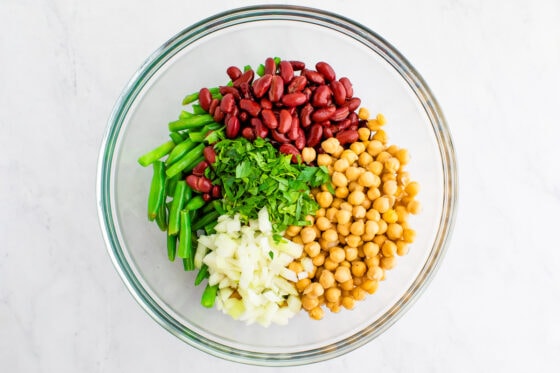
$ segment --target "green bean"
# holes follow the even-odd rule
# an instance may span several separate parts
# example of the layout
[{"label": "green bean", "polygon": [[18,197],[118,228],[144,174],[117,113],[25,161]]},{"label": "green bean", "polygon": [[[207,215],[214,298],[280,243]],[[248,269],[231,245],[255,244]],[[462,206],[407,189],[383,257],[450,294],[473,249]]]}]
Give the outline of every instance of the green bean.
[{"label": "green bean", "polygon": [[196,160],[200,158],[201,155],[203,155],[203,150],[205,146],[205,143],[201,143],[192,149],[177,161],[167,168],[166,173],[169,178],[179,173],[190,166],[193,162],[196,167]]},{"label": "green bean", "polygon": [[172,177],[167,179],[166,191],[167,195],[168,196],[172,197],[174,195],[176,186],[180,175],[176,175]]},{"label": "green bean", "polygon": [[215,211],[214,201],[211,202],[206,204],[205,205],[202,209],[201,211],[203,214],[207,214],[211,212]]},{"label": "green bean", "polygon": [[170,134],[169,135],[171,139],[176,145],[184,141],[185,140],[181,135],[179,132],[170,132]]},{"label": "green bean", "polygon": [[182,110],[179,116],[179,119],[183,119],[189,117],[191,117],[196,114],[192,113],[191,113],[184,110]]},{"label": "green bean", "polygon": [[212,206],[213,204],[215,210],[221,215],[224,215],[226,212],[222,205],[222,202],[219,200],[215,200],[213,201],[212,202]]},{"label": "green bean", "polygon": [[194,282],[195,286],[197,286],[205,279],[209,277],[208,267],[206,264],[202,264],[202,265],[196,277]]},{"label": "green bean", "polygon": [[279,57],[275,57],[273,58],[276,65],[277,67],[281,61],[281,58]]},{"label": "green bean", "polygon": [[213,221],[217,221],[218,218],[221,214],[219,212],[215,211],[205,215],[194,223],[192,227],[193,231],[196,231],[205,227],[205,226]]},{"label": "green bean", "polygon": [[224,125],[221,124],[216,122],[213,122],[206,125],[202,128],[201,132],[204,132],[205,134],[209,131],[213,131],[224,128]]},{"label": "green bean", "polygon": [[195,115],[206,114],[207,112],[198,104],[193,104],[192,107],[193,112]]},{"label": "green bean", "polygon": [[196,93],[192,93],[184,97],[184,98],[182,101],[182,105],[187,105],[199,99],[199,92],[194,92]]},{"label": "green bean", "polygon": [[204,114],[202,115],[193,115],[193,116],[176,120],[177,121],[170,122],[168,126],[170,131],[178,131],[186,129],[191,129],[200,127],[213,121],[213,117],[209,114]]},{"label": "green bean", "polygon": [[[157,215],[155,219],[157,224],[161,231],[166,231],[167,229],[167,208],[165,203],[161,203],[160,207],[159,207]],[[164,199],[165,201],[165,196]]]},{"label": "green bean", "polygon": [[185,206],[185,210],[189,211],[193,210],[197,210],[205,205],[206,203],[201,195],[198,195],[193,198],[189,200]]},{"label": "green bean", "polygon": [[191,163],[183,170],[186,173],[188,173],[192,171],[199,163],[205,159],[203,155],[202,155],[197,158]]},{"label": "green bean", "polygon": [[201,305],[207,308],[211,308],[214,305],[217,294],[218,289],[218,285],[217,284],[212,286],[208,285],[206,287],[202,295],[201,300]]},{"label": "green bean", "polygon": [[183,261],[183,267],[184,271],[193,271],[195,268],[194,264],[194,260],[189,259],[185,258],[181,260]]},{"label": "green bean", "polygon": [[215,231],[214,229],[217,224],[217,220],[216,220],[209,223],[204,226],[204,229],[207,235],[215,233]]},{"label": "green bean", "polygon": [[249,65],[245,65],[243,71],[245,72],[252,69],[253,68]]},{"label": "green bean", "polygon": [[204,131],[201,131],[197,132],[189,132],[189,138],[192,142],[196,143],[200,143],[204,141],[206,136],[206,132]]},{"label": "green bean", "polygon": [[183,208],[185,203],[187,194],[191,189],[187,185],[185,180],[179,180],[176,184],[175,192],[170,211],[169,215],[168,224],[168,235],[175,235],[179,232],[180,218],[180,212]]},{"label": "green bean", "polygon": [[191,223],[190,216],[188,212],[183,209],[180,213],[180,222],[179,241],[179,245],[177,251],[177,256],[181,258],[188,258],[192,251],[192,238]]},{"label": "green bean", "polygon": [[264,64],[260,64],[257,69],[256,71],[257,75],[261,77],[263,76],[265,71],[265,67]]},{"label": "green bean", "polygon": [[220,95],[221,98],[221,96],[220,92],[219,87],[211,87],[213,88],[209,88],[209,90],[212,96],[219,95]]},{"label": "green bean", "polygon": [[159,161],[155,161],[153,164],[153,174],[148,200],[148,218],[151,222],[155,219],[158,213],[158,210],[164,202],[165,196],[165,177],[164,166],[163,162]]},{"label": "green bean", "polygon": [[138,160],[138,163],[144,167],[149,165],[158,160],[172,151],[176,144],[172,141],[169,141],[165,143],[141,156]]},{"label": "green bean", "polygon": [[176,256],[177,236],[175,235],[167,235],[167,248],[168,258],[170,261],[174,261]]},{"label": "green bean", "polygon": [[171,152],[167,158],[165,162],[166,166],[170,166],[178,160],[183,156],[190,150],[196,146],[196,144],[189,138],[188,138],[182,142],[175,147]]}]

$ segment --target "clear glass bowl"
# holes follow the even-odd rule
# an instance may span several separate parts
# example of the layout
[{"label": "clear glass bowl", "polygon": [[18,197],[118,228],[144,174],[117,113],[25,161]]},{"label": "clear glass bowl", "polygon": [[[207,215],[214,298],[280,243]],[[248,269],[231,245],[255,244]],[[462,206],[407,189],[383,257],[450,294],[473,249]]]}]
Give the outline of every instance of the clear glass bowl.
[{"label": "clear glass bowl", "polygon": [[[453,223],[457,192],[455,156],[449,132],[440,108],[426,84],[408,61],[392,46],[371,30],[349,19],[316,9],[286,6],[259,6],[228,11],[201,21],[174,36],[149,57],[132,78],[115,105],[101,149],[98,167],[97,201],[101,226],[108,249],[116,268],[130,292],[149,315],[172,334],[191,345],[216,356],[244,363],[279,366],[311,363],[339,356],[367,343],[391,326],[420,295],[441,262]],[[167,258],[163,233],[146,218],[146,202],[152,169],[140,167],[136,161],[139,155],[168,139],[167,122],[175,119],[182,108],[181,101],[184,95],[202,87],[223,84],[226,66],[258,65],[269,55],[304,61],[312,66],[320,59],[329,62],[340,76],[347,76],[353,81],[355,94],[372,113],[382,112],[388,118],[387,131],[391,142],[409,150],[412,158],[407,170],[422,186],[420,197],[424,211],[411,221],[418,235],[407,256],[399,257],[397,267],[390,271],[376,293],[356,305],[355,310],[326,315],[322,321],[313,321],[303,311],[286,325],[266,328],[233,320],[214,309],[209,311],[198,304],[203,288],[193,286],[193,273],[185,273],[180,262],[170,263]]]}]

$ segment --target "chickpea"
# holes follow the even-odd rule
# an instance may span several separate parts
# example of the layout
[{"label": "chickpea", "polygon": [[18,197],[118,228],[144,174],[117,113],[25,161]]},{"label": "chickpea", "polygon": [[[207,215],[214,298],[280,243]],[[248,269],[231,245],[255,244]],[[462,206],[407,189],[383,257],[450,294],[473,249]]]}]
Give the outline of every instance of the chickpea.
[{"label": "chickpea", "polygon": [[353,280],[355,287],[355,288],[360,286],[361,285],[363,281],[363,277],[354,277]]},{"label": "chickpea", "polygon": [[303,308],[308,311],[318,306],[319,305],[319,301],[317,297],[312,297],[307,295],[303,295],[301,298],[302,308]]},{"label": "chickpea", "polygon": [[383,270],[381,267],[377,266],[373,267],[370,267],[367,272],[366,274],[366,278],[370,280],[374,280],[379,281],[383,278]]},{"label": "chickpea", "polygon": [[369,141],[370,135],[371,135],[371,131],[367,128],[366,127],[362,127],[358,129],[359,140],[363,142],[365,141]]},{"label": "chickpea", "polygon": [[324,269],[331,271],[335,271],[338,267],[339,266],[337,262],[333,261],[330,257],[327,257],[323,265]]},{"label": "chickpea", "polygon": [[340,186],[342,187],[337,187],[335,190],[335,196],[338,198],[344,199],[348,196],[349,192],[348,188],[345,186]]},{"label": "chickpea", "polygon": [[341,209],[336,212],[336,221],[340,224],[344,224],[350,222],[352,215],[351,211]]},{"label": "chickpea", "polygon": [[365,227],[363,220],[360,219],[355,221],[351,224],[350,231],[353,235],[361,236],[364,233]]},{"label": "chickpea", "polygon": [[358,160],[358,165],[365,168],[371,163],[373,162],[373,157],[367,152],[363,152],[359,155]]},{"label": "chickpea", "polygon": [[384,164],[386,160],[387,160],[392,157],[391,154],[386,151],[381,151],[376,157],[376,161],[381,162],[379,163]]},{"label": "chickpea", "polygon": [[382,219],[378,221],[379,231],[378,230],[378,235],[382,235],[385,234],[386,231],[388,226],[386,221]]},{"label": "chickpea", "polygon": [[405,188],[405,192],[408,193],[406,194],[412,197],[416,196],[419,192],[420,188],[419,183],[415,181],[412,181],[407,184]]},{"label": "chickpea", "polygon": [[302,153],[302,161],[308,164],[314,161],[316,157],[316,152],[314,148],[312,147],[304,147],[302,150],[301,155]]},{"label": "chickpea", "polygon": [[302,228],[303,227],[299,226],[292,225],[287,228],[285,234],[289,236],[293,237],[299,234]]},{"label": "chickpea", "polygon": [[397,182],[394,180],[387,180],[383,185],[383,192],[387,195],[395,195],[397,191]]},{"label": "chickpea", "polygon": [[347,149],[343,151],[340,156],[341,159],[346,159],[349,163],[351,165],[358,159],[358,155],[351,150],[349,149]]},{"label": "chickpea", "polygon": [[335,242],[328,241],[323,238],[320,238],[319,241],[319,245],[320,245],[322,250],[327,251],[331,250],[330,249],[338,244],[339,243],[335,241]]},{"label": "chickpea", "polygon": [[390,204],[389,200],[385,195],[374,200],[373,204],[373,208],[379,212],[379,213],[383,213],[389,210],[390,208]]},{"label": "chickpea", "polygon": [[370,187],[367,192],[367,194],[368,200],[373,201],[374,201],[381,196],[381,194],[380,190],[376,187]]},{"label": "chickpea", "polygon": [[291,240],[293,242],[299,244],[303,244],[303,240],[302,240],[301,236],[297,235],[299,236],[292,237]]},{"label": "chickpea", "polygon": [[334,171],[344,173],[350,165],[348,160],[344,158],[342,158],[335,161],[333,167]]},{"label": "chickpea", "polygon": [[324,216],[320,217],[317,217],[315,225],[320,231],[324,231],[330,228],[331,228],[332,225],[328,218],[327,218]]},{"label": "chickpea", "polygon": [[298,292],[301,292],[308,287],[311,282],[310,278],[306,278],[304,279],[298,280],[295,285]]},{"label": "chickpea", "polygon": [[380,212],[372,208],[368,210],[366,214],[366,218],[369,220],[376,221],[376,222],[380,220],[381,217]]},{"label": "chickpea", "polygon": [[388,239],[386,239],[383,244],[381,248],[384,257],[390,257],[395,256],[397,251],[397,247],[395,243],[392,241]]},{"label": "chickpea", "polygon": [[396,157],[391,157],[384,162],[384,165],[386,172],[392,173],[396,173],[399,169],[400,167],[400,163]]},{"label": "chickpea", "polygon": [[316,257],[320,252],[321,250],[319,243],[315,241],[311,241],[313,242],[306,243],[304,246],[304,251],[312,258]]},{"label": "chickpea", "polygon": [[[362,142],[355,142],[350,145],[350,149],[356,154],[359,156],[362,153],[366,150],[366,145]],[[358,158],[359,160],[359,157]]]},{"label": "chickpea", "polygon": [[372,139],[368,144],[367,148],[367,152],[373,157],[377,156],[382,150],[383,152],[384,147],[382,142],[376,139]]},{"label": "chickpea", "polygon": [[324,289],[321,285],[321,284],[317,282],[313,282],[308,285],[303,292],[304,295],[308,295],[310,297],[318,297],[324,294]]},{"label": "chickpea", "polygon": [[321,192],[316,195],[316,200],[319,205],[320,206],[324,208],[329,208],[333,201],[333,195],[329,192]]},{"label": "chickpea", "polygon": [[[338,209],[343,201],[344,203],[344,200],[340,198],[334,198],[332,202],[331,206]],[[331,193],[329,192],[328,192],[329,194]],[[331,195],[332,197],[332,194]]]},{"label": "chickpea", "polygon": [[331,248],[329,257],[333,262],[338,263],[342,262],[345,258],[345,251],[343,248],[336,246],[338,247],[335,247]]},{"label": "chickpea", "polygon": [[353,261],[351,265],[351,271],[354,277],[361,277],[365,274],[366,270],[366,266],[364,262],[360,261]]},{"label": "chickpea", "polygon": [[363,107],[360,107],[359,112],[358,110],[358,115],[359,119],[364,120],[366,120],[370,118],[370,113],[368,109]]},{"label": "chickpea", "polygon": [[378,281],[374,280],[367,279],[360,285],[363,290],[370,294],[374,294],[377,290],[379,283]]},{"label": "chickpea", "polygon": [[338,240],[338,235],[335,229],[331,228],[324,231],[321,237],[328,242],[337,242]]},{"label": "chickpea", "polygon": [[359,176],[358,181],[359,185],[366,187],[370,187],[374,186],[375,180],[375,175],[370,171],[366,171]]},{"label": "chickpea", "polygon": [[396,257],[392,256],[390,257],[385,257],[381,258],[380,263],[380,267],[386,270],[389,270],[395,267],[396,265]]},{"label": "chickpea", "polygon": [[376,257],[380,250],[379,245],[373,242],[366,242],[363,246],[364,256],[365,254],[366,258],[371,258]]},{"label": "chickpea", "polygon": [[398,146],[393,144],[386,148],[386,151],[392,155],[393,156],[395,156],[398,150],[399,150]]},{"label": "chickpea", "polygon": [[408,212],[405,206],[399,205],[395,207],[395,211],[396,211],[398,217],[397,221],[400,223],[407,222],[408,220]]},{"label": "chickpea", "polygon": [[358,179],[359,177],[364,171],[362,168],[360,168],[353,166],[349,166],[345,173],[348,181],[353,181]]},{"label": "chickpea", "polygon": [[317,164],[320,166],[328,166],[332,164],[332,157],[328,154],[318,154],[317,157]]},{"label": "chickpea", "polygon": [[386,144],[388,140],[388,137],[385,131],[381,129],[377,130],[373,137],[374,140],[378,140],[379,141],[383,144]]},{"label": "chickpea", "polygon": [[308,243],[314,241],[317,235],[316,234],[315,230],[311,227],[304,227],[301,231],[300,235],[303,242],[304,243]]},{"label": "chickpea", "polygon": [[315,216],[316,218],[323,217],[324,217],[326,213],[326,209],[324,208],[319,208],[316,213]]},{"label": "chickpea", "polygon": [[407,205],[407,209],[411,214],[415,215],[419,213],[421,209],[421,205],[419,201],[415,200],[411,200]]},{"label": "chickpea", "polygon": [[324,310],[319,306],[318,306],[308,311],[311,318],[315,320],[321,320],[324,316]]},{"label": "chickpea", "polygon": [[315,231],[316,237],[320,237],[322,232],[320,231],[316,225],[312,225],[311,228]]},{"label": "chickpea", "polygon": [[365,194],[361,191],[356,191],[358,190],[351,192],[348,197],[348,202],[355,206],[359,205],[363,202],[365,198]]},{"label": "chickpea", "polygon": [[351,181],[348,185],[348,188],[349,192],[358,191],[362,191],[363,193],[364,188],[362,185],[361,186],[357,180],[353,180],[355,181]]},{"label": "chickpea", "polygon": [[361,238],[360,236],[352,235],[348,235],[346,238],[346,243],[348,246],[357,248],[360,244],[361,242]]},{"label": "chickpea", "polygon": [[366,213],[366,209],[361,205],[357,205],[359,206],[354,206],[352,209],[352,216],[356,219],[361,219],[365,218]]},{"label": "chickpea", "polygon": [[397,174],[397,181],[402,185],[408,185],[408,184],[410,181],[410,176],[408,172],[404,171],[399,171]]},{"label": "chickpea", "polygon": [[346,187],[348,184],[348,180],[345,174],[337,171],[334,171],[331,177],[332,184],[336,187]]},{"label": "chickpea", "polygon": [[353,208],[353,207],[350,203],[346,202],[343,202],[340,207],[340,210],[345,210],[351,212]]},{"label": "chickpea", "polygon": [[353,309],[355,305],[355,301],[353,297],[349,296],[347,296],[342,298],[342,302],[341,303],[343,307],[349,310],[351,310]]},{"label": "chickpea", "polygon": [[329,221],[334,222],[336,219],[336,215],[339,210],[335,208],[331,207],[326,210],[326,212],[325,216]]},{"label": "chickpea", "polygon": [[346,239],[344,237],[349,235],[350,233],[351,222],[349,220],[348,222],[343,224],[341,223],[340,222],[337,226],[337,231],[339,234],[339,241],[343,242],[340,236],[343,236],[344,240]]},{"label": "chickpea", "polygon": [[344,250],[345,250],[345,258],[349,263],[349,266],[351,266],[351,264],[350,262],[352,262],[358,258],[358,249],[355,247],[351,247],[347,246]]},{"label": "chickpea", "polygon": [[388,172],[384,172],[381,176],[381,180],[383,184],[384,183],[391,180],[394,181],[396,181],[396,175],[392,173]]},{"label": "chickpea", "polygon": [[351,290],[351,295],[355,300],[360,301],[365,299],[367,295],[367,292],[359,286],[361,285],[361,284]]},{"label": "chickpea", "polygon": [[403,240],[408,243],[412,243],[415,239],[416,234],[415,230],[411,229],[407,228],[409,229],[404,229],[403,234]]},{"label": "chickpea", "polygon": [[339,306],[338,302],[327,302],[327,306],[332,313],[336,313],[340,312],[340,304]]},{"label": "chickpea", "polygon": [[383,234],[379,234],[374,237],[373,242],[379,246],[379,247],[383,247],[382,246],[387,239],[387,237]]},{"label": "chickpea", "polygon": [[308,222],[309,222],[310,225],[313,225],[315,220],[315,217],[312,215],[308,215],[303,219]]},{"label": "chickpea", "polygon": [[311,259],[314,266],[319,267],[323,265],[325,261],[325,253],[321,252]]},{"label": "chickpea", "polygon": [[345,296],[350,296],[351,292],[351,291],[354,287],[354,282],[352,278],[349,279],[349,280],[339,284],[342,291],[342,295]]},{"label": "chickpea", "polygon": [[302,264],[298,261],[291,261],[293,262],[289,263],[288,268],[297,274],[304,271]]},{"label": "chickpea", "polygon": [[321,143],[321,146],[325,153],[332,154],[336,152],[339,148],[341,146],[339,140],[334,137],[333,137],[326,140]]},{"label": "chickpea", "polygon": [[329,302],[334,303],[338,303],[340,299],[341,293],[341,289],[340,289],[336,287],[330,287],[326,290],[325,295],[325,299]]},{"label": "chickpea", "polygon": [[410,159],[410,157],[409,153],[407,149],[402,148],[398,150],[395,155],[401,165],[405,165],[409,163]]},{"label": "chickpea", "polygon": [[378,267],[380,262],[380,258],[379,256],[375,256],[373,257],[367,258],[364,260],[364,264],[365,262],[367,268]]},{"label": "chickpea", "polygon": [[388,224],[387,232],[386,233],[389,239],[393,240],[397,240],[401,238],[403,234],[403,229],[401,225],[396,223],[390,223],[392,224]]},{"label": "chickpea", "polygon": [[[370,207],[371,207],[372,203],[372,201],[366,197],[360,206],[364,208],[364,216],[365,218],[365,214]],[[366,195],[367,197],[367,194]]]},{"label": "chickpea", "polygon": [[385,116],[382,113],[378,113],[376,117],[376,119],[379,123],[382,126],[386,124],[386,120]]},{"label": "chickpea", "polygon": [[399,256],[403,256],[409,253],[409,248],[408,243],[402,240],[400,240],[396,242],[397,248],[397,255]]}]

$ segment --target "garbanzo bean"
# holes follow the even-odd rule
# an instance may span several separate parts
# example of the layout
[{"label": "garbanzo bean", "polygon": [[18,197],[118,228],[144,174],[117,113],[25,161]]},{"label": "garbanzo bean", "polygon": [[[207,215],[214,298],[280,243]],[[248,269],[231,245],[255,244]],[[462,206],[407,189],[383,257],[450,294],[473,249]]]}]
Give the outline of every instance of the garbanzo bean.
[{"label": "garbanzo bean", "polygon": [[405,192],[410,196],[412,197],[416,196],[419,192],[419,183],[414,181],[412,181],[407,184],[405,188]]},{"label": "garbanzo bean", "polygon": [[332,225],[329,219],[324,216],[317,218],[315,224],[319,230],[324,231],[330,228],[331,228]]},{"label": "garbanzo bean", "polygon": [[318,297],[324,294],[324,288],[318,282],[315,282],[311,283],[304,289],[303,294],[307,295],[311,297]]},{"label": "garbanzo bean", "polygon": [[361,241],[361,237],[359,236],[351,234],[346,237],[346,244],[351,247],[356,247],[356,248],[360,245]]},{"label": "garbanzo bean", "polygon": [[341,291],[342,290],[337,287],[329,287],[326,291],[325,293],[325,297],[326,301],[330,302],[335,303],[339,302],[341,295]]},{"label": "garbanzo bean", "polygon": [[365,242],[363,246],[364,255],[368,258],[376,257],[380,250],[379,245],[373,242]]},{"label": "garbanzo bean", "polygon": [[342,202],[340,206],[340,210],[352,211],[353,207],[350,203],[346,202]]},{"label": "garbanzo bean", "polygon": [[366,197],[364,193],[361,191],[356,190],[352,192],[351,192],[348,197],[348,202],[355,206],[360,205]]},{"label": "garbanzo bean", "polygon": [[353,235],[361,236],[364,233],[365,229],[364,221],[360,219],[355,221],[351,224],[350,231]]},{"label": "garbanzo bean", "polygon": [[364,208],[364,216],[368,209],[371,207],[372,203],[370,199],[366,198],[362,203],[360,206]]},{"label": "garbanzo bean", "polygon": [[365,274],[366,270],[366,266],[364,262],[360,261],[353,261],[351,265],[351,271],[354,277],[361,277]]},{"label": "garbanzo bean", "polygon": [[358,110],[358,115],[359,119],[364,120],[368,120],[370,117],[370,113],[368,109],[364,107],[360,107],[359,112]]},{"label": "garbanzo bean", "polygon": [[331,207],[326,210],[326,212],[325,216],[328,220],[332,222],[336,221],[336,215],[339,210],[335,208]]},{"label": "garbanzo bean", "polygon": [[308,278],[304,278],[306,279],[302,279],[296,282],[296,288],[298,291],[299,292],[303,292],[311,282],[312,281]]},{"label": "garbanzo bean", "polygon": [[[353,166],[351,166],[346,169],[345,174],[349,182],[352,181],[357,180],[362,173],[364,172],[362,168],[360,168]],[[352,154],[356,154],[354,153],[352,152]]]},{"label": "garbanzo bean", "polygon": [[335,196],[338,198],[344,199],[348,196],[349,192],[348,188],[345,186],[340,186],[342,187],[337,187],[335,190]]},{"label": "garbanzo bean", "polygon": [[365,207],[361,205],[357,205],[352,208],[352,216],[356,219],[364,219],[367,211]]},{"label": "garbanzo bean", "polygon": [[324,311],[321,307],[317,306],[310,310],[309,309],[309,314],[312,319],[317,320],[321,320],[324,316]]},{"label": "garbanzo bean", "polygon": [[336,212],[336,221],[340,224],[342,224],[349,223],[352,216],[352,212],[344,209],[345,210],[341,209]]},{"label": "garbanzo bean", "polygon": [[315,231],[312,227],[306,226],[301,230],[300,235],[303,242],[304,243],[309,243],[313,241],[314,241],[317,236]]},{"label": "garbanzo bean", "polygon": [[376,187],[370,187],[367,192],[367,194],[368,200],[373,201],[374,201],[381,196],[381,194],[380,190]]},{"label": "garbanzo bean", "polygon": [[350,165],[349,161],[347,159],[343,158],[342,158],[335,161],[333,167],[334,171],[339,172],[345,172],[346,170]]},{"label": "garbanzo bean", "polygon": [[375,293],[377,290],[379,283],[378,281],[369,279],[364,280],[360,286],[360,287],[368,293],[371,294]]},{"label": "garbanzo bean", "polygon": [[397,255],[400,256],[404,256],[404,255],[408,254],[409,248],[408,243],[402,240],[400,240],[396,242],[397,248]]},{"label": "garbanzo bean", "polygon": [[382,142],[376,139],[372,139],[368,144],[367,147],[367,151],[370,155],[374,157],[378,155],[379,153],[383,151],[384,147]]},{"label": "garbanzo bean", "polygon": [[360,282],[360,285],[357,285],[351,292],[351,296],[356,300],[361,301],[359,300],[364,300],[367,294],[367,292],[359,286],[362,284]]},{"label": "garbanzo bean", "polygon": [[329,258],[336,263],[339,263],[345,260],[345,250],[340,247],[336,246],[330,249],[330,251]]},{"label": "garbanzo bean", "polygon": [[367,128],[363,127],[358,129],[359,140],[363,142],[368,141],[369,141],[370,135],[371,135],[371,131]]},{"label": "garbanzo bean", "polygon": [[412,229],[407,228],[409,229],[404,229],[403,234],[403,240],[408,243],[412,243],[415,239],[416,235],[416,232]]},{"label": "garbanzo bean", "polygon": [[390,209],[385,212],[382,215],[383,220],[389,224],[392,223],[396,223],[398,220],[398,216],[397,212],[394,209]]},{"label": "garbanzo bean", "polygon": [[397,191],[397,184],[396,180],[387,180],[383,185],[383,192],[387,195],[395,195]]},{"label": "garbanzo bean", "polygon": [[327,166],[332,164],[332,157],[328,154],[321,154],[317,155],[317,164],[320,166]]},{"label": "garbanzo bean", "polygon": [[302,308],[309,311],[310,310],[318,306],[319,306],[319,301],[317,297],[313,297],[308,295],[303,295],[301,298]]},{"label": "garbanzo bean", "polygon": [[314,241],[307,243],[304,246],[304,251],[312,258],[313,258],[320,254],[321,248],[318,242]]},{"label": "garbanzo bean", "polygon": [[[344,236],[344,237],[349,235],[350,233],[351,222],[349,221],[346,223],[341,223],[337,224],[337,230],[338,234]],[[340,242],[340,238],[339,236],[339,240]]]},{"label": "garbanzo bean", "polygon": [[358,164],[362,167],[367,168],[368,165],[373,162],[373,157],[367,152],[363,152],[359,155],[358,160]]},{"label": "garbanzo bean", "polygon": [[382,144],[386,144],[388,140],[388,137],[385,131],[381,129],[380,129],[376,131],[377,132],[373,135],[373,139],[376,140],[380,141]]},{"label": "garbanzo bean", "polygon": [[331,228],[329,229],[328,229],[323,232],[321,237],[326,241],[329,242],[337,242],[338,240],[338,235],[335,229]]},{"label": "garbanzo bean", "polygon": [[346,187],[348,184],[348,180],[345,174],[341,172],[336,171],[331,175],[331,180],[334,186],[337,187]]},{"label": "garbanzo bean", "polygon": [[421,208],[421,205],[419,201],[415,200],[411,200],[407,205],[407,209],[411,214],[415,215],[419,213]]},{"label": "garbanzo bean", "polygon": [[336,152],[339,148],[341,146],[339,140],[334,137],[333,137],[326,140],[321,143],[321,148],[326,152],[324,153],[332,154],[336,153]]},{"label": "garbanzo bean", "polygon": [[299,234],[302,228],[303,227],[299,226],[292,225],[287,228],[285,234],[291,237],[293,237]]},{"label": "garbanzo bean", "polygon": [[390,257],[384,257],[380,259],[380,266],[382,269],[389,270],[395,267],[396,263],[396,257],[392,256]]},{"label": "garbanzo bean", "polygon": [[395,156],[399,161],[401,165],[405,165],[409,163],[410,159],[410,157],[409,153],[407,149],[402,148],[397,151]]},{"label": "garbanzo bean", "polygon": [[324,208],[329,208],[333,201],[333,195],[329,192],[321,192],[316,195],[316,200],[319,205],[320,206]]},{"label": "garbanzo bean", "polygon": [[389,210],[391,206],[389,200],[386,196],[382,196],[374,200],[373,204],[373,208],[382,214],[383,213]]},{"label": "garbanzo bean", "polygon": [[346,267],[342,266],[338,266],[335,271],[334,276],[335,280],[339,283],[342,283],[352,279],[352,277],[350,269]]},{"label": "garbanzo bean", "polygon": [[343,151],[340,156],[340,159],[346,159],[349,163],[350,165],[354,163],[358,159],[358,155],[356,153],[349,149],[347,149]]},{"label": "garbanzo bean", "polygon": [[354,247],[347,246],[344,250],[345,252],[345,260],[349,262],[352,262],[358,258],[358,249]]},{"label": "garbanzo bean", "polygon": [[390,223],[392,224],[388,224],[387,232],[386,233],[388,238],[395,241],[401,238],[403,234],[403,229],[401,225],[397,223]]},{"label": "garbanzo bean", "polygon": [[348,189],[350,192],[357,191],[364,191],[364,187],[362,185],[361,186],[357,180],[352,180],[348,185]]},{"label": "garbanzo bean", "polygon": [[353,152],[359,156],[360,154],[366,150],[366,145],[362,142],[355,142],[350,145],[350,148]]},{"label": "garbanzo bean", "polygon": [[323,252],[321,252],[311,259],[314,266],[319,267],[323,265],[325,261],[325,253]]},{"label": "garbanzo bean", "polygon": [[301,155],[302,153],[302,161],[308,164],[314,161],[316,157],[316,152],[314,148],[312,147],[304,147],[302,150]]},{"label": "garbanzo bean", "polygon": [[395,243],[392,241],[388,239],[386,239],[383,244],[381,248],[384,257],[390,257],[395,256],[397,251],[397,247]]},{"label": "garbanzo bean", "polygon": [[341,303],[343,307],[349,310],[353,309],[355,306],[355,301],[353,297],[349,296],[344,296],[346,297],[342,297],[342,299]]}]

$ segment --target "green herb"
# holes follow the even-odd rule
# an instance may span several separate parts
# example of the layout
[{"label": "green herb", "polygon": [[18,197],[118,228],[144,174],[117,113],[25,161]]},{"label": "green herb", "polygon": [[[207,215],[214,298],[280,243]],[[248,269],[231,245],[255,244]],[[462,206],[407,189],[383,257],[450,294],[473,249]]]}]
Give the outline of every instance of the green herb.
[{"label": "green herb", "polygon": [[252,142],[243,138],[225,139],[217,143],[215,147],[217,157],[213,170],[207,169],[207,176],[213,180],[213,184],[221,186],[223,196],[222,207],[229,216],[239,213],[244,221],[257,218],[259,211],[266,206],[275,232],[280,232],[284,230],[290,225],[307,225],[306,216],[315,213],[319,207],[310,194],[310,187],[317,187],[330,182],[328,171],[325,167],[312,167],[301,164],[294,164],[290,163],[291,155],[282,154],[267,140],[259,138]]}]

